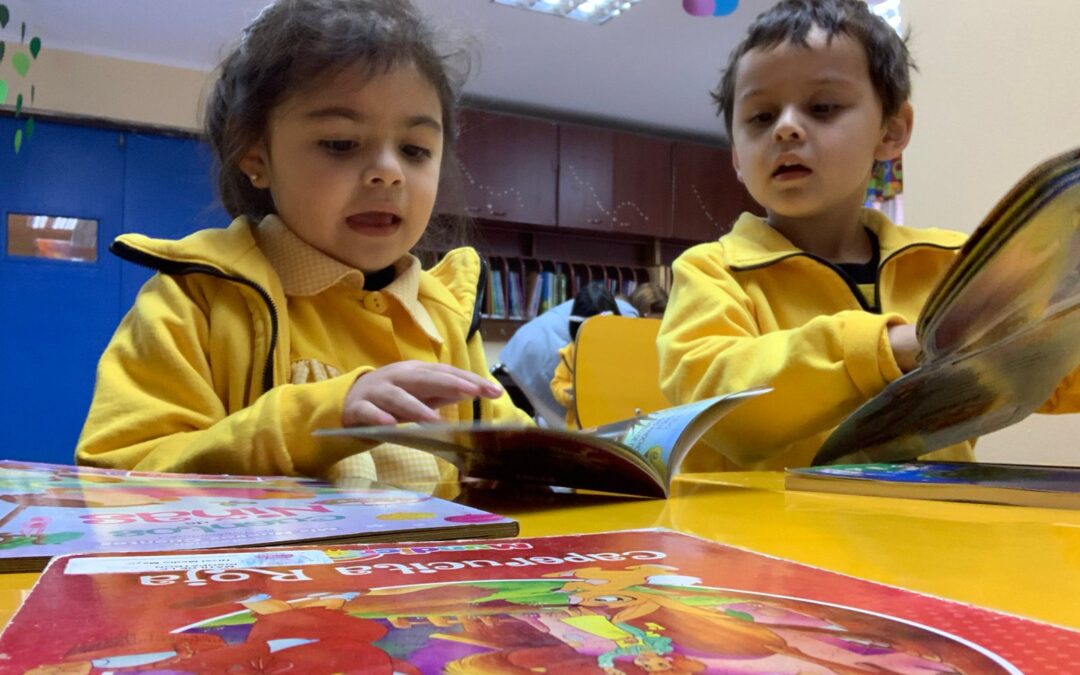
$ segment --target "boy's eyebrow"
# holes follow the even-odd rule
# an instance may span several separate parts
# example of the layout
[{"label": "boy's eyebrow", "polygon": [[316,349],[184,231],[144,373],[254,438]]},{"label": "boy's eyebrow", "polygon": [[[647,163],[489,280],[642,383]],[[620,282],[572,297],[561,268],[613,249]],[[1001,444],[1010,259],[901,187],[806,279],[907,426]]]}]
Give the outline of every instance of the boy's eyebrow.
[{"label": "boy's eyebrow", "polygon": [[[847,84],[851,82],[850,78],[840,75],[826,75],[810,80],[809,84],[813,86],[825,86],[837,84]],[[740,93],[737,99],[742,101],[767,92],[765,88],[759,87],[755,87]]]},{"label": "boy's eyebrow", "polygon": [[[358,111],[344,106],[331,106],[306,112],[305,117],[309,119],[316,119],[340,117],[359,123],[366,121],[367,117]],[[430,115],[420,114],[406,118],[405,126],[410,128],[420,126],[427,126],[438,132],[442,132],[442,124]]]}]

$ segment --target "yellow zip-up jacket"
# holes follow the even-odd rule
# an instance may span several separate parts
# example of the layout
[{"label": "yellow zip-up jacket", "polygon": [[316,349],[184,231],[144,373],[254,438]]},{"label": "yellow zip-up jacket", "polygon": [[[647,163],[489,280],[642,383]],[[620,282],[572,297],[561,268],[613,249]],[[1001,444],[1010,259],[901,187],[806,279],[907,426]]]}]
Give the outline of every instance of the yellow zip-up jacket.
[{"label": "yellow zip-up jacket", "polygon": [[550,384],[550,388],[552,395],[557,402],[567,410],[565,420],[567,428],[576,429],[580,427],[576,414],[576,409],[574,389],[574,365],[576,350],[576,342],[570,342],[558,351],[559,361]]},{"label": "yellow zip-up jacket", "polygon": [[[318,439],[311,431],[341,425],[344,396],[359,375],[391,362],[410,358],[445,363],[490,377],[479,333],[466,340],[478,317],[476,299],[483,268],[475,250],[464,248],[451,251],[433,270],[421,272],[417,295],[444,341],[440,345],[425,337],[397,304],[383,302],[380,311],[358,311],[359,299],[324,293],[317,298],[330,310],[336,305],[352,324],[346,335],[319,335],[319,329],[290,324],[288,301],[276,272],[258,247],[248,220],[239,217],[227,229],[205,230],[176,241],[152,239],[141,235],[123,235],[114,242],[112,250],[127,259],[159,271],[141,290],[100,360],[93,400],[75,455],[79,464],[140,470],[273,475],[324,475],[328,468],[356,448],[356,441]],[[293,341],[303,332],[309,350],[331,353],[336,340],[353,340],[362,354],[357,363],[341,364],[327,376],[294,385]],[[496,400],[468,401],[439,411],[448,422],[473,420],[476,406],[484,420],[530,421],[505,395]]]},{"label": "yellow zip-up jacket", "polygon": [[[673,264],[673,288],[658,338],[661,386],[672,403],[680,404],[769,383],[775,391],[743,403],[712,429],[684,463],[684,470],[767,469],[807,466],[835,425],[902,374],[892,355],[886,329],[890,325],[915,322],[927,297],[954,259],[967,235],[952,231],[898,227],[878,211],[864,210],[862,224],[876,234],[881,250],[874,304],[866,301],[831,264],[801,250],[758,217],[743,213],[730,233],[715,242],[698,245],[683,253]],[[928,456],[937,459],[973,460],[971,442],[947,447]]]}]

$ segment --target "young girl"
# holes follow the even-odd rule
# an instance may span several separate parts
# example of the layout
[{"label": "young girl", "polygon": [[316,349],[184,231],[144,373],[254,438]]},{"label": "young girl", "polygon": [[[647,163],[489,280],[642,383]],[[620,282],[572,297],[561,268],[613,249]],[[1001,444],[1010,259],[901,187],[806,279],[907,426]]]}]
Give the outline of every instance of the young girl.
[{"label": "young girl", "polygon": [[589,317],[601,314],[610,314],[621,315],[617,303],[611,291],[601,282],[591,282],[584,287],[574,299],[569,320],[569,328],[570,342],[559,350],[559,360],[550,386],[552,394],[558,403],[566,409],[566,425],[570,428],[576,428],[580,426],[577,418],[573,385],[576,336],[581,323]]},{"label": "young girl", "polygon": [[425,453],[388,445],[334,464],[356,450],[357,444],[321,439],[311,433],[325,427],[482,419],[528,419],[490,379],[477,326],[482,263],[473,249],[454,249],[429,272],[409,252],[429,226],[442,167],[448,164],[454,137],[454,88],[429,30],[406,0],[280,0],[265,9],[244,32],[237,48],[224,60],[206,107],[207,133],[220,165],[219,187],[224,207],[235,219],[227,229],[203,230],[176,242],[124,234],[111,247],[119,256],[159,271],[143,288],[100,360],[95,394],[76,453],[79,464],[164,471],[373,477],[393,483],[452,478],[453,468]]}]

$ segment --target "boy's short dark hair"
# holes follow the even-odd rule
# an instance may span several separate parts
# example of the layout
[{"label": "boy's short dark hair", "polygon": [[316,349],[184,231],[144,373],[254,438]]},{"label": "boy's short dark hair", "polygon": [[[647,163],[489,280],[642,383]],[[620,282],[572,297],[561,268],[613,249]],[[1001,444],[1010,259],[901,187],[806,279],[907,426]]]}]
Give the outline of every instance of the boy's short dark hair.
[{"label": "boy's short dark hair", "polygon": [[886,117],[895,114],[911,95],[910,71],[916,68],[907,48],[906,38],[901,38],[886,21],[873,13],[864,0],[783,0],[756,18],[749,28],[746,36],[731,53],[718,87],[710,94],[717,105],[717,114],[723,116],[729,139],[732,134],[735,79],[738,63],[745,54],[755,48],[771,48],[788,41],[801,46],[807,46],[807,35],[814,26],[821,27],[830,42],[836,35],[847,35],[861,44],[867,56],[870,78]]}]

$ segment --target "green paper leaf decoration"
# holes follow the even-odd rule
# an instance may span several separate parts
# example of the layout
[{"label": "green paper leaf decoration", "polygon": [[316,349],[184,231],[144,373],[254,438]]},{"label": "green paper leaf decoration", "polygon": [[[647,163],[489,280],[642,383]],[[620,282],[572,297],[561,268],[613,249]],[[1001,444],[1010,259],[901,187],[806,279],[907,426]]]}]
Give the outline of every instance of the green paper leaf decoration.
[{"label": "green paper leaf decoration", "polygon": [[9,11],[6,5],[0,4],[0,29],[5,28],[10,18]]},{"label": "green paper leaf decoration", "polygon": [[8,85],[6,80],[0,79],[0,105],[2,105],[6,102],[6,98],[8,93]]},{"label": "green paper leaf decoration", "polygon": [[16,118],[20,115],[22,108],[23,102],[23,98],[22,94],[19,94],[16,99],[15,114]]},{"label": "green paper leaf decoration", "polygon": [[41,49],[42,43],[40,37],[33,37],[29,43],[29,50],[32,57],[36,59]]},{"label": "green paper leaf decoration", "polygon": [[36,127],[35,121],[32,117],[27,119],[25,126],[25,136],[28,140],[32,138]]},{"label": "green paper leaf decoration", "polygon": [[14,149],[17,155],[20,151],[21,147],[23,138],[23,133],[22,129],[17,129],[14,136]]},{"label": "green paper leaf decoration", "polygon": [[29,56],[23,52],[18,52],[13,55],[12,60],[12,65],[15,70],[20,76],[25,77],[30,67],[31,63]]},{"label": "green paper leaf decoration", "polygon": [[0,62],[1,60],[2,62],[5,51],[6,46],[4,42],[0,41]]}]

